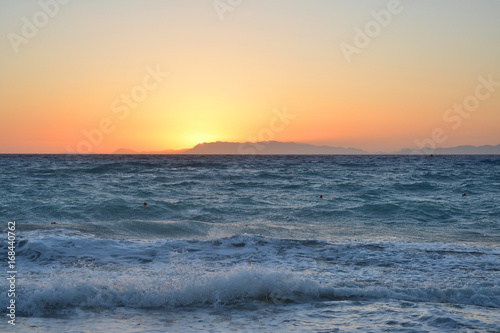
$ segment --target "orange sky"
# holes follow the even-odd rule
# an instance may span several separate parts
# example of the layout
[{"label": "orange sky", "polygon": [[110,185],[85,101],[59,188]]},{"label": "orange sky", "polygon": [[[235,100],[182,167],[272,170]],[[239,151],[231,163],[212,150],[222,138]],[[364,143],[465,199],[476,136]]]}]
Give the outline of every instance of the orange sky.
[{"label": "orange sky", "polygon": [[[439,148],[467,144],[500,144],[500,19],[500,2],[493,0],[399,1],[257,0],[237,2],[192,0],[151,1],[72,1],[43,0],[39,1],[1,1],[0,6],[0,30],[3,37],[0,49],[0,153],[65,153],[70,151],[108,153],[120,148],[139,150],[187,149],[200,142],[221,141],[251,141],[262,138],[360,148],[371,152],[415,148],[424,140],[433,140]],[[285,122],[276,121],[276,112],[284,112],[290,116]],[[439,128],[445,135],[436,141],[431,135]],[[452,106],[465,103],[470,111],[458,111]]]}]

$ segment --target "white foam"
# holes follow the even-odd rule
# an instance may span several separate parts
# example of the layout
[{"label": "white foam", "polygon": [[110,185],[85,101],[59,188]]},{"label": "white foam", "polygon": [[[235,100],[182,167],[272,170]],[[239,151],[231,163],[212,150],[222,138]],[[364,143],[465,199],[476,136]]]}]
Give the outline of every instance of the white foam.
[{"label": "white foam", "polygon": [[46,275],[38,276],[36,280],[25,279],[18,287],[18,302],[20,311],[27,315],[43,315],[68,309],[85,308],[95,309],[124,307],[129,308],[172,308],[190,306],[213,306],[231,304],[242,302],[297,303],[321,301],[366,300],[396,300],[474,305],[500,308],[500,290],[498,285],[479,287],[475,286],[441,289],[430,287],[413,288],[373,287],[360,284],[351,288],[337,286],[336,283],[322,284],[289,271],[245,265],[241,265],[230,269],[210,273],[198,271],[192,267],[172,267],[164,272],[137,270],[126,272],[110,272],[99,270],[78,269]]},{"label": "white foam", "polygon": [[475,305],[500,308],[500,297],[498,267],[499,249],[447,244],[388,243],[338,243],[264,238],[246,235],[208,241],[161,241],[139,242],[91,238],[80,235],[40,235],[25,242],[18,250],[18,267],[24,274],[18,285],[20,310],[29,315],[41,315],[63,309],[90,308],[152,308],[192,306],[212,306],[242,302],[304,302],[328,300],[337,301],[353,299],[379,300],[383,299]]},{"label": "white foam", "polygon": [[254,300],[266,302],[297,302],[307,299],[318,299],[321,287],[313,281],[302,279],[289,272],[282,272],[248,266],[214,274],[197,274],[173,271],[168,274],[143,274],[136,272],[125,274],[120,273],[112,274],[101,272],[80,270],[69,272],[62,276],[51,275],[32,282],[20,284],[18,302],[20,310],[29,315],[42,315],[63,309],[80,308],[113,308],[118,307],[147,308],[197,306],[230,304],[237,301]]}]

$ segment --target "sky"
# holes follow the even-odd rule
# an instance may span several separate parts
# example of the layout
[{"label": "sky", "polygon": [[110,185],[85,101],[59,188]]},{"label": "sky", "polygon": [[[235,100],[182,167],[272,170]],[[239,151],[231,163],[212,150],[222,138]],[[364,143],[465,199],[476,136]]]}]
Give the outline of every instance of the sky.
[{"label": "sky", "polygon": [[370,152],[395,151],[403,148],[448,147],[466,144],[477,145],[500,143],[500,0],[344,0],[72,0],[0,1],[0,153],[110,153],[119,148],[147,151],[189,148],[201,142],[226,141],[238,142],[276,140],[365,149]]}]

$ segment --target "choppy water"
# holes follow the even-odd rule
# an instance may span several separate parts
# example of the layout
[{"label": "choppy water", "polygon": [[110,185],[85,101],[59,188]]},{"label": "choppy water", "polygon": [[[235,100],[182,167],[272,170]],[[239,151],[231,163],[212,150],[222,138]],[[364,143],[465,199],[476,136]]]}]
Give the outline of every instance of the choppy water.
[{"label": "choppy water", "polygon": [[[0,159],[0,212],[3,235],[7,236],[7,221],[16,221],[17,248],[16,327],[10,327],[5,316],[0,325],[0,330],[56,332],[113,331],[238,331],[395,332],[500,332],[500,156],[269,156],[32,156],[2,155]],[[0,304],[9,304],[7,279],[1,280]],[[4,240],[0,253],[5,259],[8,249]]]}]

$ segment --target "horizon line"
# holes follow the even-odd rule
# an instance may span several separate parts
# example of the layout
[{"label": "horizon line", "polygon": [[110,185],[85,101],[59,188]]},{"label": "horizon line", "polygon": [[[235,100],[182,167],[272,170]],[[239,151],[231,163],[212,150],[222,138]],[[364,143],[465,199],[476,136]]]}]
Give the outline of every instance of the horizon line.
[{"label": "horizon line", "polygon": [[[254,142],[248,141],[244,142],[222,141],[202,142],[197,144],[190,148],[153,150],[149,151],[138,151],[128,148],[118,148],[111,152],[94,153],[58,152],[49,153],[45,152],[0,152],[0,155],[410,155],[426,155],[433,154],[436,150],[464,148],[471,148],[492,147],[490,148],[500,147],[500,143],[496,145],[488,144],[476,146],[468,144],[464,144],[456,146],[446,147],[438,147],[432,148],[428,147],[414,148],[402,148],[396,151],[387,152],[381,151],[369,152],[359,148],[312,144],[311,143],[288,141],[278,141],[273,140],[269,141],[260,141]],[[357,153],[239,153],[185,153],[199,146],[209,144],[218,144],[267,144],[272,143],[289,144],[293,144],[311,146],[317,148],[327,148],[351,150],[357,150]],[[478,153],[445,153],[445,155],[498,155],[500,152],[484,154]],[[127,150],[132,152],[122,153],[117,153],[121,150]],[[413,151],[407,153],[403,151]]]}]

